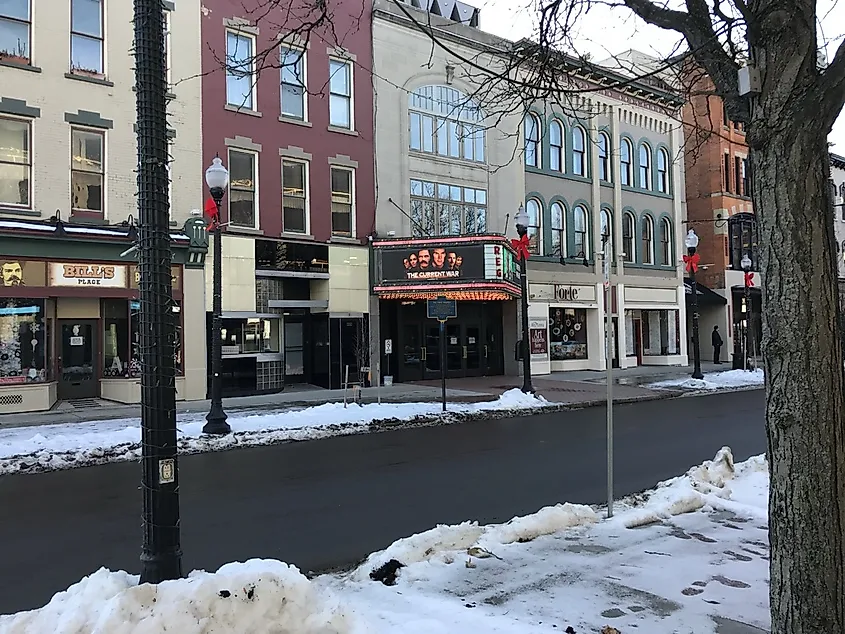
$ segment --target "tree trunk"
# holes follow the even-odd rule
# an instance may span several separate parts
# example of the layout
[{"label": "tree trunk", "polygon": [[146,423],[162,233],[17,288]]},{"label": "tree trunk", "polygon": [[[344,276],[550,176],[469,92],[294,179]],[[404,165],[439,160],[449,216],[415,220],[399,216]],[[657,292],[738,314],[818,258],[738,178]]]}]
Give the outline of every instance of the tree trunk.
[{"label": "tree trunk", "polygon": [[826,133],[809,113],[782,126],[769,119],[766,138],[755,138],[753,153],[755,204],[760,221],[763,282],[763,344],[767,397],[766,414],[771,482],[769,506],[772,634],[845,633],[845,413],[843,409],[843,356],[838,319],[838,291],[832,215],[828,187],[829,166]]}]

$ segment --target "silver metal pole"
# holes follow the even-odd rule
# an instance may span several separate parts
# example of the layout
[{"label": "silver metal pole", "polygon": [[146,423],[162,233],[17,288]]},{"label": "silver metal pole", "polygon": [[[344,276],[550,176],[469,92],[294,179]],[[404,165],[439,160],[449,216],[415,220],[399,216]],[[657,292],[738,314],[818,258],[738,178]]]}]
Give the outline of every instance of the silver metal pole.
[{"label": "silver metal pole", "polygon": [[609,252],[610,234],[603,235],[604,302],[605,312],[606,368],[607,376],[607,491],[608,510],[607,514],[608,518],[613,517],[614,490],[613,455],[613,373],[612,365],[613,357],[612,307],[611,302],[610,263],[611,252]]}]

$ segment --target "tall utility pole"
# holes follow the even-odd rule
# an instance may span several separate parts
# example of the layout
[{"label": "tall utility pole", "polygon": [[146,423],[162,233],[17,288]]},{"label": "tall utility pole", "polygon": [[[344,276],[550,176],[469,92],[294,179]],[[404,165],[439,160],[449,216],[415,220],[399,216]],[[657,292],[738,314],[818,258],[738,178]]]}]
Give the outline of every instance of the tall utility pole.
[{"label": "tall utility pole", "polygon": [[155,583],[181,577],[181,557],[176,432],[175,345],[175,325],[172,296],[168,185],[168,160],[165,40],[164,36],[163,7],[161,0],[134,0],[134,33],[138,166],[137,171],[139,232],[141,393],[143,534],[141,583]]},{"label": "tall utility pole", "polygon": [[614,505],[614,441],[613,406],[613,348],[612,317],[610,272],[610,260],[612,256],[610,226],[608,226],[608,233],[602,234],[603,282],[604,292],[606,364],[607,397],[606,426],[607,495],[608,505],[607,518],[613,517]]}]

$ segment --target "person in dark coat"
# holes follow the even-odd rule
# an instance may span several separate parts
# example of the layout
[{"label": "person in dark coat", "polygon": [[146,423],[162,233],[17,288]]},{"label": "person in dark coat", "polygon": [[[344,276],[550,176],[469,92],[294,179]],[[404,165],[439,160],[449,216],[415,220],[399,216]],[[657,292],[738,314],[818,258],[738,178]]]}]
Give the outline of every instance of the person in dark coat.
[{"label": "person in dark coat", "polygon": [[723,341],[719,332],[718,325],[713,328],[712,334],[712,341],[714,360],[714,364],[721,364],[720,355],[721,348],[723,344]]}]

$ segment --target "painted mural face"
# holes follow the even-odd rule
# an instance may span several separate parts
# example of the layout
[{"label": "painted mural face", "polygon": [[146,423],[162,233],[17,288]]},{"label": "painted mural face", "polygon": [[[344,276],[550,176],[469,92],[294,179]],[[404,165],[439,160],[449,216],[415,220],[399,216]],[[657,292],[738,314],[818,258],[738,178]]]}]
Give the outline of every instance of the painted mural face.
[{"label": "painted mural face", "polygon": [[13,261],[11,262],[4,262],[2,265],[2,276],[3,286],[18,286],[23,284],[23,276],[21,262]]}]

